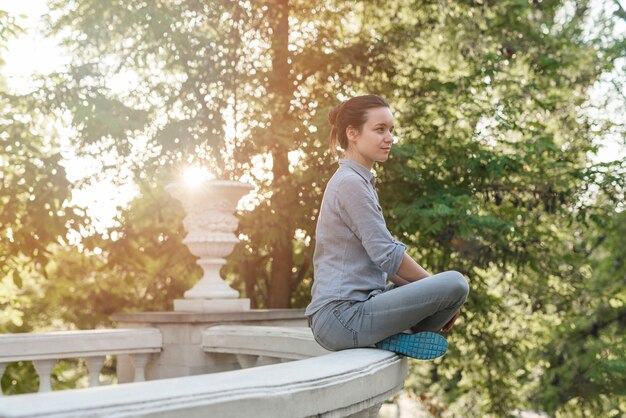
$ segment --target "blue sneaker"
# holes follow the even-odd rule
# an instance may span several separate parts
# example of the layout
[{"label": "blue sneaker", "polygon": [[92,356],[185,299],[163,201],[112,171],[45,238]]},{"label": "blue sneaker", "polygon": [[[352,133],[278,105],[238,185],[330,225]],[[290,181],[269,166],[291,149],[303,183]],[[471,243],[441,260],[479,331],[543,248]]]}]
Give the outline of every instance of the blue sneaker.
[{"label": "blue sneaker", "polygon": [[446,339],[438,333],[432,332],[419,332],[412,334],[407,334],[401,333],[393,335],[375,344],[377,348],[390,351],[417,359],[426,360],[433,359],[442,356],[447,351],[448,343]]}]

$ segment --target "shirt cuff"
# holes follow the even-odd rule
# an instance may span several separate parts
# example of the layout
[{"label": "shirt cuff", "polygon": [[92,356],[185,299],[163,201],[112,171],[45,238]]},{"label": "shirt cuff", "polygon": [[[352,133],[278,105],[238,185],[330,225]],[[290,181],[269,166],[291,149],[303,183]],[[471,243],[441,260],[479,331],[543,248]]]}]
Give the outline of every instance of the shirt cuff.
[{"label": "shirt cuff", "polygon": [[394,240],[394,246],[383,262],[380,267],[389,277],[395,276],[398,271],[402,261],[404,253],[407,247],[403,243]]}]

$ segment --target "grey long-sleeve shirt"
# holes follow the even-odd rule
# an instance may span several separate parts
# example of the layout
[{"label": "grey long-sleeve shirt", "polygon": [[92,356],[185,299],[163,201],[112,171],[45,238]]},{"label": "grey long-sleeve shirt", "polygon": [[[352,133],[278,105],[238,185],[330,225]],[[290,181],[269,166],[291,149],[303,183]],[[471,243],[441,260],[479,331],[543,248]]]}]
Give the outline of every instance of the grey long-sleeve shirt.
[{"label": "grey long-sleeve shirt", "polygon": [[314,281],[312,289],[312,300],[305,312],[306,317],[312,315],[328,303],[337,300],[349,300],[362,301],[383,291],[388,277],[395,276],[400,266],[406,246],[393,238],[386,226],[374,184],[374,175],[367,168],[352,160],[342,159],[339,167],[326,186],[316,227],[316,242],[314,254]]}]

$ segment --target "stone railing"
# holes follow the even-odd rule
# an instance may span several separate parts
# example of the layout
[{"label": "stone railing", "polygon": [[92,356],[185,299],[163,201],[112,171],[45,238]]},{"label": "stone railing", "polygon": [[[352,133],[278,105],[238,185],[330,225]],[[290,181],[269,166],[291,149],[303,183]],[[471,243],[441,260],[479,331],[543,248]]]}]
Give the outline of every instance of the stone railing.
[{"label": "stone railing", "polygon": [[330,353],[315,342],[310,329],[302,327],[283,327],[261,326],[229,325],[208,327],[202,334],[202,350],[209,353],[226,353],[235,355],[241,368],[245,368],[290,361],[319,356]]},{"label": "stone railing", "polygon": [[208,328],[202,334],[202,350],[209,355],[236,355],[242,367],[275,362],[279,363],[238,370],[110,386],[6,397],[0,399],[0,417],[109,417],[153,416],[164,417],[209,416],[300,417],[375,417],[382,403],[402,388],[407,370],[406,360],[390,352],[376,349],[356,349],[330,353],[317,345],[308,329],[239,325],[221,325]]},{"label": "stone railing", "polygon": [[19,361],[32,361],[40,380],[39,392],[46,392],[51,390],[50,376],[57,359],[83,358],[89,371],[89,380],[90,386],[98,386],[100,370],[104,363],[107,355],[129,355],[134,366],[134,382],[145,381],[144,370],[151,354],[161,352],[162,338],[159,330],[151,328],[140,328],[138,329],[116,329],[17,334],[8,334],[0,335],[0,378],[8,363]]}]

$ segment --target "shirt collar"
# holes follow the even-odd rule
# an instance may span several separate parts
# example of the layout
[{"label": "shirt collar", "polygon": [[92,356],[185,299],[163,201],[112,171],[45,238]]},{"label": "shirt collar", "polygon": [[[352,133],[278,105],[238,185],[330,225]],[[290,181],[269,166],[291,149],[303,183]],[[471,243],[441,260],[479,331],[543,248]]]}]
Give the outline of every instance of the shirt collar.
[{"label": "shirt collar", "polygon": [[365,167],[355,161],[348,159],[340,159],[339,164],[347,167],[353,170],[368,182],[374,186],[376,180],[373,173]]}]

